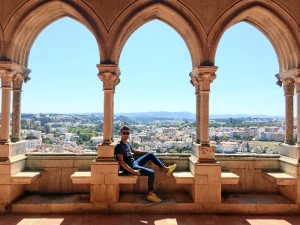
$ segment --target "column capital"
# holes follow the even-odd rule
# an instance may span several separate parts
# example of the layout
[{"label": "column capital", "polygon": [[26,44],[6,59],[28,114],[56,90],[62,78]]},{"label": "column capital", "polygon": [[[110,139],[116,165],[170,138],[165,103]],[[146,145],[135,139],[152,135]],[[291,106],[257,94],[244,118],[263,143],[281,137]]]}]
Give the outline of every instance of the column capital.
[{"label": "column capital", "polygon": [[120,82],[119,75],[120,77],[120,71],[118,65],[114,64],[98,64],[97,67],[99,71],[98,76],[98,77],[103,83],[103,90],[114,90],[116,85]]},{"label": "column capital", "polygon": [[11,87],[11,81],[14,81],[15,79],[19,80],[21,79],[25,81],[26,82],[31,79],[28,76],[31,71],[32,70],[30,70],[23,66],[10,61],[0,61],[0,76],[2,80],[2,87]]},{"label": "column capital", "polygon": [[282,80],[282,82],[284,90],[284,95],[287,96],[293,96],[294,94],[295,85],[294,84],[294,79],[290,78],[289,78]]},{"label": "column capital", "polygon": [[206,91],[210,91],[210,83],[211,83],[216,79],[216,75],[215,73],[218,68],[219,67],[213,66],[201,66],[194,68],[194,70],[189,74],[191,78],[191,82],[194,87],[195,85],[196,90],[196,94],[199,90],[201,92]]},{"label": "column capital", "polygon": [[284,81],[290,78],[293,79],[294,79],[295,83],[300,82],[299,77],[300,79],[300,68],[295,68],[288,70],[275,75],[276,78],[278,79],[277,84],[278,85],[281,87],[283,82]]}]

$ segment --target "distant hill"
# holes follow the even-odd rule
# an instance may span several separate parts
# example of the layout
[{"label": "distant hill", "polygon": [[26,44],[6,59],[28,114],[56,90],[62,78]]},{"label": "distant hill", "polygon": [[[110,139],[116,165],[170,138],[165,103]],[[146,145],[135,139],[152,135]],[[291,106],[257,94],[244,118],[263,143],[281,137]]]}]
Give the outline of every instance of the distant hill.
[{"label": "distant hill", "polygon": [[170,112],[161,111],[157,112],[146,112],[128,113],[117,113],[114,115],[122,115],[128,117],[161,117],[166,118],[183,119],[195,119],[195,114],[188,112]]},{"label": "distant hill", "polygon": [[148,112],[128,113],[117,113],[114,115],[119,116],[123,116],[139,121],[144,122],[148,122],[158,120],[187,120],[191,121],[190,120],[194,121],[195,119],[195,114],[188,112],[169,112],[161,111],[159,112]]},{"label": "distant hill", "polygon": [[[116,116],[121,116],[119,115],[125,116],[131,118],[139,119],[143,118],[147,118],[170,119],[184,119],[193,120],[197,119],[195,113],[185,112],[173,112],[160,111],[156,112],[146,112],[126,113],[115,113]],[[284,117],[283,116],[279,116],[259,115],[236,114],[225,114],[223,115],[210,115],[210,119],[232,118],[249,118],[247,117],[256,118],[265,118],[280,119],[284,119]]]},{"label": "distant hill", "polygon": [[210,115],[210,119],[214,119],[229,118],[265,118],[280,119],[284,119],[284,116],[273,116],[260,114],[258,115],[236,114],[224,114],[222,115]]},{"label": "distant hill", "polygon": [[[197,119],[195,113],[185,112],[186,111],[180,112],[174,112],[158,111],[156,112],[146,112],[124,113],[115,113],[115,116],[124,116],[132,119],[143,120],[167,120],[176,119],[185,120],[183,119],[189,120],[193,120]],[[280,119],[284,119],[284,116],[273,116],[260,114],[256,115],[238,114],[225,114],[221,115],[210,115],[210,119],[236,118],[265,118]],[[103,116],[103,113],[97,112],[93,112],[91,113],[41,113],[41,115],[50,114],[55,116],[56,115],[72,115],[93,116]],[[28,116],[32,116],[40,113],[22,113],[22,117],[25,118]]]}]

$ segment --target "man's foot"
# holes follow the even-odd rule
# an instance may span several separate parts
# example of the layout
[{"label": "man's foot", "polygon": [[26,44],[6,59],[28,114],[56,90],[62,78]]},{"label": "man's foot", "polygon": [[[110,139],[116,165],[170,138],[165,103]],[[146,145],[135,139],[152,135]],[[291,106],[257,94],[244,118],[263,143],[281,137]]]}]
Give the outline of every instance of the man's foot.
[{"label": "man's foot", "polygon": [[154,193],[151,194],[149,194],[148,193],[147,198],[149,201],[159,203],[163,201]]},{"label": "man's foot", "polygon": [[167,175],[168,176],[170,176],[176,168],[176,166],[178,165],[174,164],[168,167],[166,168],[168,168]]}]

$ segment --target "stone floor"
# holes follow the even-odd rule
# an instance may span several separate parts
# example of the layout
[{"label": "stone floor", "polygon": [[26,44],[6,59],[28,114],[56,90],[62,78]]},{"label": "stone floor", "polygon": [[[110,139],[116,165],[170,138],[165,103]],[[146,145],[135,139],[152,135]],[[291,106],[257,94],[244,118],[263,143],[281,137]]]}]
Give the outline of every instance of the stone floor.
[{"label": "stone floor", "polygon": [[233,194],[223,195],[221,204],[217,205],[212,203],[208,204],[195,204],[188,194],[162,194],[158,195],[164,200],[159,204],[146,201],[146,194],[121,194],[118,203],[107,204],[95,203],[90,203],[90,198],[89,194],[42,195],[32,194],[25,195],[17,201],[7,208],[7,212],[14,214],[18,213],[21,214],[25,213],[32,214],[60,214],[93,213],[150,213],[154,214],[171,213],[199,213],[203,214],[207,213],[222,214],[256,214],[283,215],[299,213],[299,206],[283,196],[271,194],[267,195],[251,194]]},{"label": "stone floor", "polygon": [[0,225],[94,225],[98,224],[109,225],[119,225],[117,224],[126,225],[300,225],[300,215],[279,216],[243,215],[210,215],[188,214],[80,214],[69,214],[65,215],[0,215]]}]

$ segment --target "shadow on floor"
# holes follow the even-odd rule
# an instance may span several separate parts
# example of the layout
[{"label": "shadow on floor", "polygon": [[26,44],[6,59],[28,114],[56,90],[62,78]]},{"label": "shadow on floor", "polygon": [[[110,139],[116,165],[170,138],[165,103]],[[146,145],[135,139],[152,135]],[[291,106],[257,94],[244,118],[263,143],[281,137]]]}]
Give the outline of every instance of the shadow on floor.
[{"label": "shadow on floor", "polygon": [[98,224],[109,225],[119,225],[117,224],[126,225],[300,225],[300,215],[287,215],[289,216],[271,215],[264,216],[258,215],[210,215],[188,214],[70,214],[66,215],[0,215],[0,225],[94,225]]}]

